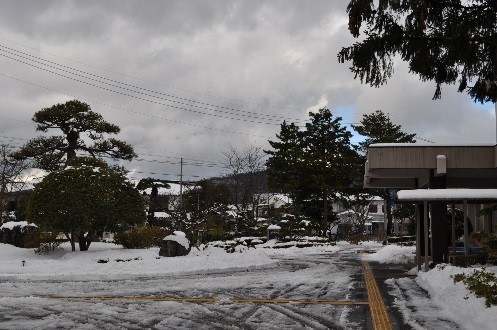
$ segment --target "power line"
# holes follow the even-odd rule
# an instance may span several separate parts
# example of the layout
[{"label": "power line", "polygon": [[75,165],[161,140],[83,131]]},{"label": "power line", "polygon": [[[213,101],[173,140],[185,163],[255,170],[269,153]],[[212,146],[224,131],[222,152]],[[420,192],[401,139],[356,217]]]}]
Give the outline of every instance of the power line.
[{"label": "power line", "polygon": [[10,79],[14,80],[33,86],[60,94],[72,97],[78,99],[83,100],[104,106],[128,112],[148,117],[162,120],[184,125],[200,128],[223,132],[227,133],[236,134],[254,137],[267,138],[272,138],[267,136],[263,136],[235,131],[216,128],[208,126],[205,126],[184,122],[170,119],[127,109],[120,107],[107,104],[102,102],[87,98],[78,96],[38,84],[30,82],[29,81],[1,73],[0,75]]},{"label": "power line", "polygon": [[[202,111],[201,110],[213,111],[225,114],[249,118],[272,120],[278,121],[278,125],[283,120],[293,120],[288,118],[260,113],[256,113],[248,111],[225,107],[180,97],[170,94],[155,91],[104,77],[76,69],[34,56],[2,45],[0,43],[0,51],[26,60],[85,79],[109,86],[145,96],[181,105],[175,106],[165,105],[185,111],[189,111],[201,114],[215,116],[229,119],[247,121],[262,124],[276,124],[266,122],[222,116]],[[53,74],[99,88],[102,87],[46,69],[4,54],[0,54],[2,56]],[[55,65],[47,64],[30,58],[40,59],[39,60],[50,63]],[[200,110],[195,110],[182,107],[187,106],[196,108]],[[80,74],[59,68],[59,67],[82,73]],[[167,98],[150,94],[151,93],[166,96]],[[121,94],[131,97],[134,96],[124,93]],[[107,89],[118,94],[119,92]],[[107,80],[108,82],[103,81],[99,79]],[[100,78],[96,79],[89,76]],[[218,109],[224,109],[229,111],[220,110]],[[27,56],[19,55],[20,53]],[[116,85],[117,83],[124,86]],[[189,104],[185,102],[194,103]]]},{"label": "power line", "polygon": [[[106,72],[124,77],[133,79],[139,81],[150,83],[155,85],[177,90],[185,92],[192,93],[205,96],[241,103],[259,105],[262,103],[252,102],[237,99],[229,98],[213,95],[208,93],[195,91],[186,89],[183,89],[168,85],[159,83],[152,81],[124,74],[85,63],[84,62],[65,57],[59,55],[44,51],[40,49],[33,47],[20,43],[14,41],[0,36],[0,39],[7,41],[14,44],[46,54],[69,61],[75,63],[88,67],[100,70]],[[277,109],[290,110],[297,110],[301,111],[302,109],[298,108],[284,107],[279,107],[268,105],[266,106]]]}]

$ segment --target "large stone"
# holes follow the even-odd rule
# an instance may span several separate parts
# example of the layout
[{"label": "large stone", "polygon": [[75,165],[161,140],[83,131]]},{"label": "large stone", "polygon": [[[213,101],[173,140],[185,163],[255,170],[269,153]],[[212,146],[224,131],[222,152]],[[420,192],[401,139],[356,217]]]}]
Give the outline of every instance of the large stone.
[{"label": "large stone", "polygon": [[[159,251],[159,255],[165,257],[169,257],[184,256],[188,254],[189,252],[189,248],[188,248],[184,245],[179,243],[177,239],[175,239],[174,235],[171,235],[167,237],[161,242],[161,246]],[[174,238],[172,239],[168,239],[169,237]]]}]

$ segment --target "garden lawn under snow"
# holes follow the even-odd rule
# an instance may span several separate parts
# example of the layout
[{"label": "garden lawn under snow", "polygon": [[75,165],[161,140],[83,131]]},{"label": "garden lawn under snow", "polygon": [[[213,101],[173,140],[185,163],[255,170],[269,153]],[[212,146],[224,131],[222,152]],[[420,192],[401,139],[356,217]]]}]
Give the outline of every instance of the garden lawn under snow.
[{"label": "garden lawn under snow", "polygon": [[109,243],[92,243],[89,250],[85,252],[70,252],[70,244],[64,244],[58,249],[48,254],[35,254],[33,249],[23,249],[0,243],[0,257],[1,263],[0,276],[14,276],[18,278],[38,276],[62,277],[67,276],[102,277],[112,277],[117,278],[129,275],[164,274],[202,271],[217,269],[242,268],[266,266],[278,262],[270,259],[262,249],[251,249],[242,253],[226,253],[223,249],[211,247],[201,251],[193,249],[188,256],[171,258],[159,257],[158,252],[160,248],[140,249],[123,249],[122,246]]}]

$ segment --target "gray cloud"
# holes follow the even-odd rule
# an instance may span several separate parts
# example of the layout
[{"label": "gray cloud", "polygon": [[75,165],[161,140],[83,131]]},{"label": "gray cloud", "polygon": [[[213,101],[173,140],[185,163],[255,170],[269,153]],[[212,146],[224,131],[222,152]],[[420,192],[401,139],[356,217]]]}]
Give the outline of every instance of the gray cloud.
[{"label": "gray cloud", "polygon": [[[354,42],[347,29],[346,3],[342,1],[131,1],[3,1],[0,16],[0,44],[48,60],[99,76],[160,93],[138,90],[131,92],[119,88],[120,94],[62,77],[0,56],[0,72],[43,88],[0,76],[0,97],[3,116],[12,119],[0,118],[0,129],[4,140],[11,136],[17,144],[36,135],[30,120],[35,111],[77,96],[123,129],[119,137],[135,146],[143,161],[125,164],[138,178],[153,173],[179,174],[179,158],[185,158],[187,179],[221,174],[224,168],[212,166],[222,163],[222,151],[230,145],[241,148],[250,144],[268,148],[267,139],[275,136],[283,119],[306,120],[308,108],[326,100],[329,107],[358,121],[361,114],[380,109],[391,114],[391,119],[424,138],[439,142],[454,142],[474,139],[482,143],[494,138],[494,119],[492,111],[487,111],[450,87],[444,89],[443,100],[432,101],[433,84],[421,82],[406,71],[405,64],[400,63],[394,76],[387,86],[377,89],[362,85],[354,79],[346,64],[339,64],[336,55],[341,48]],[[71,75],[77,79],[113,90],[118,88]]]}]

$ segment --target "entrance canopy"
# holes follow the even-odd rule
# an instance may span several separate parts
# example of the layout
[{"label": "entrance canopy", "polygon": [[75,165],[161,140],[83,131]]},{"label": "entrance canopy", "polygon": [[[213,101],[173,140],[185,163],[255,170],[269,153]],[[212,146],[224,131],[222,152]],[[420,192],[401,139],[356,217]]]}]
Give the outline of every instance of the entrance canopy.
[{"label": "entrance canopy", "polygon": [[413,202],[434,201],[460,204],[467,200],[468,203],[481,204],[491,203],[497,201],[497,189],[418,189],[414,190],[401,190],[397,192],[397,200],[400,202]]},{"label": "entrance canopy", "polygon": [[444,177],[446,188],[497,188],[497,144],[469,144],[465,145],[404,143],[386,143],[369,145],[365,169],[364,188],[400,188],[408,189],[429,188],[430,179],[434,177]]}]

